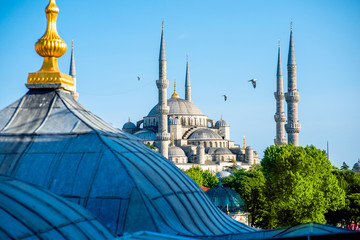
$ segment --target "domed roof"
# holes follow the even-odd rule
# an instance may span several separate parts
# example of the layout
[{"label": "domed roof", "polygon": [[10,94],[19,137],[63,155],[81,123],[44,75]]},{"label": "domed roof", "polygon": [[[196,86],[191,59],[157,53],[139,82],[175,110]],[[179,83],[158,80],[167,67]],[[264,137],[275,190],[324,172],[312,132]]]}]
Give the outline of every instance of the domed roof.
[{"label": "domed roof", "polygon": [[220,178],[220,179],[231,176],[231,173],[227,171],[221,171],[217,173],[216,172],[216,177]]},{"label": "domed roof", "polygon": [[126,129],[136,129],[136,125],[133,123],[129,121],[125,123],[122,128],[123,130]]},{"label": "domed roof", "polygon": [[209,129],[203,128],[202,128],[195,131],[190,135],[188,139],[191,140],[223,140],[222,137],[213,131]]},{"label": "domed roof", "polygon": [[122,132],[93,114],[76,101],[70,93],[61,90],[33,89],[19,100],[0,111],[0,173],[7,174],[34,184],[46,187],[51,191],[83,206],[93,213],[117,234],[130,233],[140,231],[152,231],[176,235],[199,236],[219,235],[255,231],[255,229],[228,218],[213,206],[198,185],[182,171],[160,154],[145,146],[139,138]]},{"label": "domed roof", "polygon": [[360,173],[360,158],[357,163],[355,163],[353,167],[353,171],[358,172],[356,173]]},{"label": "domed roof", "polygon": [[150,140],[155,141],[156,139],[156,135],[153,131],[144,129],[137,132],[133,134],[135,135],[135,136],[141,139],[146,140]]},{"label": "domed roof", "polygon": [[214,204],[216,206],[222,210],[224,212],[228,211],[227,210],[227,205],[230,212],[246,211],[246,205],[245,203],[238,193],[231,189],[224,187],[221,185],[221,181],[219,181],[219,185],[216,187],[209,190],[205,192],[206,194]]},{"label": "domed roof", "polygon": [[[167,100],[167,103],[170,109],[169,114],[170,115],[174,115],[172,114],[179,115],[204,115],[199,108],[192,103],[184,99],[178,98],[171,98]],[[149,117],[152,116],[156,116],[157,114],[157,110],[156,110],[158,105],[155,105],[151,110],[148,115]]]},{"label": "domed roof", "polygon": [[174,146],[170,146],[168,150],[168,156],[171,157],[184,157],[186,156],[183,150],[179,147]]},{"label": "domed roof", "polygon": [[6,176],[0,175],[0,232],[0,239],[26,239],[30,240],[49,239],[112,239],[116,236],[111,232],[89,212],[80,206],[71,202],[44,189]]},{"label": "domed roof", "polygon": [[222,127],[228,127],[229,126],[227,122],[226,121],[221,119],[222,120],[220,120],[215,123],[215,127],[217,128]]},{"label": "domed roof", "polygon": [[217,155],[224,154],[234,154],[227,148],[217,148],[214,153],[215,154],[219,154]]}]

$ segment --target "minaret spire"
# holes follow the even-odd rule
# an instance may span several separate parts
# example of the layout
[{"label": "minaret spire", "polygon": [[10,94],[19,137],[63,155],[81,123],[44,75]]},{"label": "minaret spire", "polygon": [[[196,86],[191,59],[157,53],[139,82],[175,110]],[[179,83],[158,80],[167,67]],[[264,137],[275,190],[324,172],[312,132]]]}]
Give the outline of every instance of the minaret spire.
[{"label": "minaret spire", "polygon": [[162,22],[162,28],[160,48],[159,61],[159,78],[156,82],[158,90],[158,105],[157,109],[158,121],[158,131],[156,135],[159,146],[160,153],[166,158],[168,158],[168,150],[170,135],[168,132],[168,118],[169,108],[167,105],[167,89],[169,85],[169,81],[166,78],[166,53],[165,49],[164,30],[164,22]]},{"label": "minaret spire", "polygon": [[298,120],[298,103],[300,95],[297,88],[296,67],[297,69],[295,58],[295,53],[293,40],[292,21],[291,26],[290,38],[288,58],[288,63],[287,67],[288,73],[288,91],[285,95],[286,100],[287,104],[287,110],[288,120],[285,126],[286,131],[288,135],[288,142],[293,144],[295,146],[299,145],[298,135],[300,131],[301,127]]},{"label": "minaret spire", "polygon": [[279,42],[278,53],[277,74],[277,90],[274,94],[276,101],[276,112],[274,116],[274,117],[276,124],[276,138],[274,139],[274,143],[280,145],[286,145],[285,130],[284,128],[286,117],[284,113],[284,102],[283,81],[283,77],[281,59],[280,40]]},{"label": "minaret spire", "polygon": [[187,64],[186,69],[185,86],[185,100],[187,100],[187,101],[191,102],[191,84],[190,80],[189,65],[189,59],[187,54]]},{"label": "minaret spire", "polygon": [[75,66],[74,49],[74,41],[72,41],[72,47],[70,63],[69,75],[72,76],[74,83],[74,92],[73,90],[72,94],[75,100],[78,100],[79,96],[79,93],[77,92],[76,81],[76,70]]},{"label": "minaret spire", "polygon": [[43,88],[50,89],[61,89],[66,90],[72,92],[74,89],[74,83],[72,77],[68,75],[61,73],[58,66],[57,59],[65,54],[67,47],[66,43],[61,39],[57,32],[56,23],[57,17],[59,10],[54,0],[50,0],[45,10],[47,21],[47,27],[46,31],[42,37],[37,41],[35,45],[35,49],[38,54],[44,58],[43,64],[40,70],[34,73],[29,73],[28,80],[26,86],[30,89],[39,89]]}]

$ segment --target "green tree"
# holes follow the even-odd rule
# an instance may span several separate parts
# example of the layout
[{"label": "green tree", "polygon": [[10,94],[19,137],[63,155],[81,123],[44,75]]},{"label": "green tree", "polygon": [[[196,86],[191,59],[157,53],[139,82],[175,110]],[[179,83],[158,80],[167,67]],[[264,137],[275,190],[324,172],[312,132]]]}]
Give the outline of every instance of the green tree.
[{"label": "green tree", "polygon": [[315,148],[315,146],[297,147],[290,144],[285,146],[271,146],[266,149],[261,163],[263,172],[265,179],[265,194],[269,207],[267,222],[267,227],[274,228],[309,222],[314,222],[325,223],[325,218],[324,214],[330,210],[336,211],[344,206],[344,191],[338,186],[338,182],[336,178],[332,173],[332,167],[326,155],[326,152]]},{"label": "green tree", "polygon": [[194,166],[184,172],[189,176],[200,186],[202,186],[210,188],[217,186],[218,182],[218,180],[215,174],[210,172],[209,170],[205,170],[205,171],[198,166]]},{"label": "green tree", "polygon": [[268,222],[264,220],[268,217],[268,205],[264,194],[265,180],[263,173],[261,171],[261,167],[257,165],[253,165],[247,172],[242,169],[237,171],[235,169],[233,176],[228,177],[223,179],[222,183],[225,187],[229,187],[238,192],[245,202],[247,206],[247,210],[250,214],[250,225],[258,227],[266,227],[265,223]]},{"label": "green tree", "polygon": [[349,167],[344,161],[340,169],[343,170],[349,170]]},{"label": "green tree", "polygon": [[360,175],[350,170],[343,170],[333,169],[333,175],[338,179],[338,183],[341,188],[345,191],[345,203],[344,207],[338,210],[334,211],[329,211],[326,216],[327,223],[331,224],[336,225],[340,223],[347,225],[351,223],[360,224]]}]

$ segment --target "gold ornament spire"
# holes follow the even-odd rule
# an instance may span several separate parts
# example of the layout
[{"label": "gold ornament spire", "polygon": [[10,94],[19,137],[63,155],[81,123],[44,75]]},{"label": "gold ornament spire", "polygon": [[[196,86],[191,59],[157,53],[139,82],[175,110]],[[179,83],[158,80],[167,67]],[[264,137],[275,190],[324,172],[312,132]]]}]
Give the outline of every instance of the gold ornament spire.
[{"label": "gold ornament spire", "polygon": [[162,30],[164,30],[164,19],[162,22]]},{"label": "gold ornament spire", "polygon": [[279,49],[280,47],[280,41],[279,39],[278,43]]},{"label": "gold ornament spire", "polygon": [[67,47],[66,43],[61,39],[57,32],[56,22],[59,9],[56,4],[54,0],[50,0],[49,3],[45,9],[47,21],[47,27],[46,31],[42,37],[36,42],[35,47],[36,52],[41,56],[45,58],[42,66],[40,70],[34,73],[29,73],[28,81],[26,85],[29,89],[36,88],[40,88],[63,89],[70,91],[74,91],[74,82],[72,76],[61,73],[58,66],[57,59],[65,54]]},{"label": "gold ornament spire", "polygon": [[291,32],[292,30],[292,19],[291,22],[291,27],[290,25],[291,28]]},{"label": "gold ornament spire", "polygon": [[171,97],[172,98],[176,99],[177,98],[178,100],[179,96],[176,92],[176,78],[174,81],[174,92]]},{"label": "gold ornament spire", "polygon": [[247,148],[245,146],[245,135],[243,138],[243,149]]},{"label": "gold ornament spire", "polygon": [[174,137],[172,137],[171,142],[172,140],[172,144],[171,147],[175,147],[174,142]]},{"label": "gold ornament spire", "polygon": [[130,124],[131,120],[130,122],[130,117],[128,117],[128,121]]},{"label": "gold ornament spire", "polygon": [[221,120],[223,120],[222,114],[221,116]]}]

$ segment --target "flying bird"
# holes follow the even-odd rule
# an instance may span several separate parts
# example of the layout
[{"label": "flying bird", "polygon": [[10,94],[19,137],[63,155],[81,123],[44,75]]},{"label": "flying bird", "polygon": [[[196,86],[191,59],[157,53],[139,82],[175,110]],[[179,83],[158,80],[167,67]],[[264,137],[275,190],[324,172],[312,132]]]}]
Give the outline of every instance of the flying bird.
[{"label": "flying bird", "polygon": [[137,77],[138,81],[140,81],[140,77],[138,75]]},{"label": "flying bird", "polygon": [[223,96],[225,101],[227,101],[227,95],[221,95]]},{"label": "flying bird", "polygon": [[256,81],[259,80],[255,78],[250,80],[247,82],[251,82],[252,83],[254,90],[256,87]]}]

